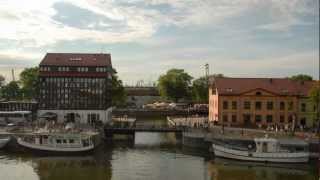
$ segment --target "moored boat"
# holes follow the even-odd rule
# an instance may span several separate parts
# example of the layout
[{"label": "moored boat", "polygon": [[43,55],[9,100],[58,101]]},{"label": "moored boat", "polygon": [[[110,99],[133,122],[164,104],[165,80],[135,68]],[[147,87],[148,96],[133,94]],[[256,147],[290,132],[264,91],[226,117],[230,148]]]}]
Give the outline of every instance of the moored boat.
[{"label": "moored boat", "polygon": [[28,150],[39,153],[51,154],[76,155],[93,151],[95,147],[96,147],[100,144],[99,134],[95,132],[81,132],[76,133],[36,133],[22,137],[17,138],[17,143],[21,146]]},{"label": "moored boat", "polygon": [[253,144],[246,147],[240,147],[223,143],[213,143],[212,148],[215,156],[220,157],[239,160],[248,161],[264,162],[283,163],[305,163],[309,161],[309,157],[308,144],[304,142],[292,140],[291,144],[295,144],[297,146],[292,146],[288,147],[287,143],[282,145],[279,140],[271,138],[255,138]]},{"label": "moored boat", "polygon": [[11,137],[2,137],[4,138],[0,138],[0,149],[5,147],[9,142],[11,139]]}]

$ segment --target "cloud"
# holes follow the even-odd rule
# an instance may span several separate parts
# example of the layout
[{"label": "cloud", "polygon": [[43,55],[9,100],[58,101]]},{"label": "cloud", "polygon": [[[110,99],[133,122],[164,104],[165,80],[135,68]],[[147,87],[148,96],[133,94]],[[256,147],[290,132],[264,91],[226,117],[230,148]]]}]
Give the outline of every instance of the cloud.
[{"label": "cloud", "polygon": [[[292,0],[288,1],[274,0],[267,1],[249,0],[160,0],[102,1],[100,0],[50,0],[46,1],[40,0],[29,0],[28,3],[23,3],[19,0],[3,0],[0,4],[0,22],[2,26],[0,30],[0,38],[4,38],[21,41],[25,47],[37,47],[55,43],[60,41],[91,40],[100,43],[108,43],[137,41],[142,38],[147,38],[156,33],[159,27],[171,25],[185,27],[221,24],[225,19],[236,16],[251,9],[262,7],[272,12],[274,21],[267,24],[260,25],[259,29],[276,30],[282,30],[291,26],[298,22],[298,15],[310,13],[310,6],[317,5],[309,0]],[[95,18],[87,19],[84,13],[72,17],[72,13],[77,13],[77,11],[84,11],[92,17],[99,17],[95,22]],[[81,27],[69,24],[82,23]],[[63,18],[68,19],[69,17],[69,22],[63,21]],[[63,6],[69,6],[64,9]]]}]

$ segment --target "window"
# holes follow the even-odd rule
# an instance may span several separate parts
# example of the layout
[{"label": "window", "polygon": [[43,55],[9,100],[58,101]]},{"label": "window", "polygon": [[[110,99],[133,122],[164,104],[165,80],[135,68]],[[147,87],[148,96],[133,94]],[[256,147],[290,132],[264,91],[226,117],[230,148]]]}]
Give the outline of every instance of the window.
[{"label": "window", "polygon": [[228,122],[228,115],[223,115],[223,122]]},{"label": "window", "polygon": [[303,103],[301,105],[301,112],[306,112],[306,105],[307,104]]},{"label": "window", "polygon": [[260,123],[262,120],[262,116],[260,115],[256,115],[255,117],[255,121],[256,123]]},{"label": "window", "polygon": [[211,91],[211,94],[214,95],[216,94],[216,89],[214,87]]},{"label": "window", "polygon": [[267,123],[272,123],[273,119],[273,116],[271,115],[267,115],[266,118]]},{"label": "window", "polygon": [[63,139],[63,143],[66,144],[67,142],[67,140],[65,139]]},{"label": "window", "polygon": [[289,111],[293,110],[293,102],[291,100],[288,104],[288,110],[291,110]]},{"label": "window", "polygon": [[270,101],[268,102],[267,103],[267,109],[269,110],[273,110],[273,103],[274,102]]},{"label": "window", "polygon": [[69,143],[72,144],[74,143],[74,139],[69,139]]},{"label": "window", "polygon": [[282,100],[280,103],[280,110],[285,110],[285,104]]},{"label": "window", "polygon": [[257,96],[261,96],[263,94],[259,91],[257,92],[256,93]]},{"label": "window", "polygon": [[237,109],[237,102],[236,101],[232,101],[232,109],[235,110]]},{"label": "window", "polygon": [[228,101],[223,101],[223,109],[228,109]]},{"label": "window", "polygon": [[232,115],[232,121],[234,124],[237,120],[237,116],[236,115]]},{"label": "window", "polygon": [[285,122],[285,118],[284,115],[280,115],[280,123],[284,123]]},{"label": "window", "polygon": [[262,106],[262,102],[258,101],[256,101],[255,106],[256,110],[261,110]]},{"label": "window", "polygon": [[251,104],[250,101],[245,101],[244,104],[244,109],[250,109],[251,108]]},{"label": "window", "polygon": [[60,139],[56,139],[56,143],[59,144],[61,144],[61,140]]}]

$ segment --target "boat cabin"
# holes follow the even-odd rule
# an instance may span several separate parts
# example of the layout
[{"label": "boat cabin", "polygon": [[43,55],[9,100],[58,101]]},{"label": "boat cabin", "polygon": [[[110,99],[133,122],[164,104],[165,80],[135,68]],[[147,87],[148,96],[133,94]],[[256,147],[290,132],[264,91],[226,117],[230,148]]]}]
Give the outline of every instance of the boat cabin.
[{"label": "boat cabin", "polygon": [[300,140],[292,139],[283,139],[263,138],[257,138],[255,139],[254,139],[256,146],[256,152],[263,153],[282,152],[308,152],[308,143],[304,141]]},{"label": "boat cabin", "polygon": [[50,134],[50,135],[43,134],[40,135],[28,136],[23,139],[26,142],[36,145],[52,147],[55,147],[60,148],[58,147],[65,148],[70,147],[74,148],[81,147],[85,147],[94,145],[94,143],[92,137],[89,136],[68,134],[60,134],[54,135]]},{"label": "boat cabin", "polygon": [[254,139],[256,146],[256,152],[263,153],[279,152],[279,143],[276,139],[270,138],[256,138]]}]

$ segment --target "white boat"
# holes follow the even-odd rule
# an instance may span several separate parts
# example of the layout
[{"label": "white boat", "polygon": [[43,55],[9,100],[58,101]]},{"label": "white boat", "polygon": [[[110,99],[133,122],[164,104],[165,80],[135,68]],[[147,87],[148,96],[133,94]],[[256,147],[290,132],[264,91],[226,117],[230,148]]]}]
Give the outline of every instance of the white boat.
[{"label": "white boat", "polygon": [[76,155],[80,153],[86,153],[91,151],[100,144],[99,134],[94,132],[88,133],[90,132],[83,132],[81,133],[36,133],[22,137],[18,138],[17,142],[21,146],[28,150],[30,150],[38,153],[53,154]]},{"label": "white boat", "polygon": [[5,138],[0,138],[0,149],[5,147],[11,139],[10,137],[3,137]]},{"label": "white boat", "polygon": [[[220,157],[239,160],[248,161],[264,162],[283,163],[304,163],[309,161],[309,157],[308,144],[304,142],[298,141],[297,140],[296,144],[293,139],[290,144],[286,143],[281,144],[281,141],[271,138],[255,138],[254,143],[246,148],[241,148],[238,146],[233,146],[228,144],[222,143],[213,143],[212,148],[215,156]],[[295,146],[291,145],[295,144]]]}]

